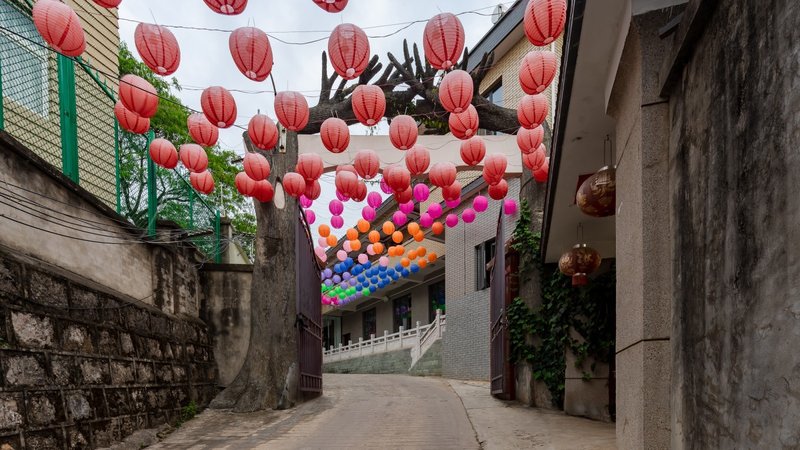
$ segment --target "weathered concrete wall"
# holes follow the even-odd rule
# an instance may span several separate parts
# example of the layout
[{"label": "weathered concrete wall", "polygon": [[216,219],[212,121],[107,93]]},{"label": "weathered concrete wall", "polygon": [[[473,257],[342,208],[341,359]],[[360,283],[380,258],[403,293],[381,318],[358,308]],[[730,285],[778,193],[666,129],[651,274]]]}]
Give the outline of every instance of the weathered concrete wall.
[{"label": "weathered concrete wall", "polygon": [[442,340],[440,339],[432,344],[426,352],[409,370],[410,374],[418,376],[442,376]]},{"label": "weathered concrete wall", "polygon": [[675,264],[673,274],[675,298],[673,328],[673,420],[672,443],[675,448],[800,448],[800,367],[796,350],[800,345],[800,195],[800,45],[800,3],[791,0],[719,2],[707,22],[671,94],[670,176]]},{"label": "weathered concrete wall", "polygon": [[407,374],[411,365],[411,360],[410,349],[404,349],[391,352],[373,354],[351,359],[323,364],[323,373],[345,373],[368,374]]}]

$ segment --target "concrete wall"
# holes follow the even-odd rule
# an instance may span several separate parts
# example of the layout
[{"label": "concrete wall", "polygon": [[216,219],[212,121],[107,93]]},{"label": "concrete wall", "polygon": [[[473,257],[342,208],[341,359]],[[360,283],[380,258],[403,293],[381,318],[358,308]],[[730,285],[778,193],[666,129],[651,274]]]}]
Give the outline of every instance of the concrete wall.
[{"label": "concrete wall", "polygon": [[323,373],[346,373],[369,374],[407,374],[411,365],[411,360],[410,349],[405,349],[392,352],[374,354],[352,359],[323,364]]}]

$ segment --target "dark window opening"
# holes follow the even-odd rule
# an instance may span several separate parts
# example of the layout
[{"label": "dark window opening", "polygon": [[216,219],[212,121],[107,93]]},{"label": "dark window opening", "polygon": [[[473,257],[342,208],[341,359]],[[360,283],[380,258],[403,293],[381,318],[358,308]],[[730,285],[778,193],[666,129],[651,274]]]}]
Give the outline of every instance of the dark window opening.
[{"label": "dark window opening", "polygon": [[428,292],[429,290],[429,302],[430,306],[429,311],[429,323],[433,322],[435,318],[437,309],[441,311],[441,314],[445,314],[446,301],[445,297],[446,287],[445,281],[442,281],[429,285]]},{"label": "dark window opening", "polygon": [[393,300],[393,332],[398,332],[401,325],[405,330],[408,330],[412,328],[411,322],[412,300],[410,295],[409,295]]},{"label": "dark window opening", "polygon": [[493,238],[481,244],[480,244],[475,247],[476,263],[475,269],[476,281],[476,290],[480,291],[481,290],[488,289],[491,285],[491,269],[488,264],[494,259],[495,249],[495,239]]},{"label": "dark window opening", "polygon": [[371,338],[371,335],[375,335],[377,330],[376,309],[373,308],[362,313],[363,335],[363,339],[367,340]]}]

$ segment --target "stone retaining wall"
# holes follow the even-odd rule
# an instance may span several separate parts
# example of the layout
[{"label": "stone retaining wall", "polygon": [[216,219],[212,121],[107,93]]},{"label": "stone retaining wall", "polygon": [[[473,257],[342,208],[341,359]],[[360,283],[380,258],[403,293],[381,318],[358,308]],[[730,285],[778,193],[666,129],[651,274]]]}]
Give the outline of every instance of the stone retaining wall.
[{"label": "stone retaining wall", "polygon": [[323,373],[343,373],[366,374],[407,374],[411,365],[411,360],[410,349],[404,349],[395,351],[375,354],[334,362],[323,364]]}]

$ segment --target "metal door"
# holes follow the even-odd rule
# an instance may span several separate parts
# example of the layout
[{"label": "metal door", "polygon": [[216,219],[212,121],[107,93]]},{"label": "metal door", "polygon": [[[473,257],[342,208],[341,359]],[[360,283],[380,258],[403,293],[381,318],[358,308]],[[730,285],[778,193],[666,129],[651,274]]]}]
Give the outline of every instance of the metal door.
[{"label": "metal door", "polygon": [[309,396],[322,394],[322,344],[323,340],[322,325],[320,279],[320,268],[313,250],[312,239],[304,214],[301,209],[296,227],[296,253],[297,319],[298,334],[297,338],[300,380],[299,378],[299,390]]},{"label": "metal door", "polygon": [[490,296],[490,321],[491,325],[490,338],[490,360],[491,394],[499,399],[510,400],[515,398],[515,387],[513,367],[510,362],[510,339],[506,314],[507,308],[513,298],[509,298],[511,294],[508,290],[508,281],[507,277],[506,242],[502,212],[498,220],[496,243],[491,277]]}]

